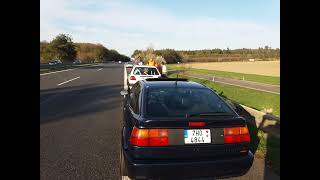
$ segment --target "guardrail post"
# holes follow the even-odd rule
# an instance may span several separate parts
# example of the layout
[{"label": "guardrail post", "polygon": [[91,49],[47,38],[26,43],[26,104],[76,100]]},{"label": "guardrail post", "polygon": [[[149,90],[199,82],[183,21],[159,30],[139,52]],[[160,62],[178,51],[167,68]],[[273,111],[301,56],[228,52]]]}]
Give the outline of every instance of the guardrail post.
[{"label": "guardrail post", "polygon": [[215,80],[213,75],[212,81],[214,82]]}]

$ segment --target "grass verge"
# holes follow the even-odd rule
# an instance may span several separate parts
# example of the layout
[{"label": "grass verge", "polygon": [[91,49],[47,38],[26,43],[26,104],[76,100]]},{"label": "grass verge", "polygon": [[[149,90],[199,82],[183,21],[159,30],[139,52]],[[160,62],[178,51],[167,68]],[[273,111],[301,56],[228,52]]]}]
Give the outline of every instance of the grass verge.
[{"label": "grass verge", "polygon": [[[191,68],[187,68],[186,71],[201,74],[211,75],[213,76],[229,78],[242,80],[244,77],[244,80],[256,82],[261,83],[276,85],[280,85],[280,77],[268,76],[252,74],[248,74],[231,72],[221,71],[213,70],[199,69]],[[175,65],[168,65],[168,70],[181,70],[185,69],[184,67],[180,67]]]},{"label": "grass verge", "polygon": [[[280,139],[271,135],[268,135],[261,130],[257,130],[257,135],[252,135],[251,133],[251,141],[252,145],[250,146],[254,146],[253,143],[258,142],[255,153],[255,157],[260,158],[264,158],[266,166],[273,170],[276,174],[280,175]],[[250,128],[254,128],[256,127],[252,127]]]}]

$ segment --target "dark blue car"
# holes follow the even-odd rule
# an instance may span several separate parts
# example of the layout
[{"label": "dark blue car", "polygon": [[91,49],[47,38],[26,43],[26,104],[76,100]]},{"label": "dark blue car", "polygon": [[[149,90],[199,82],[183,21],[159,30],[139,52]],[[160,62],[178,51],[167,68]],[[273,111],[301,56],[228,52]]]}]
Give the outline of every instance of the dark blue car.
[{"label": "dark blue car", "polygon": [[124,96],[123,119],[122,134],[120,156],[121,163],[120,170],[122,176],[127,176],[133,179],[149,179],[170,178],[177,179],[211,177],[226,177],[239,176],[245,174],[250,168],[254,158],[252,153],[249,148],[250,136],[245,119],[241,117],[220,97],[212,90],[200,84],[182,79],[150,79],[137,82],[130,90],[120,92]]}]

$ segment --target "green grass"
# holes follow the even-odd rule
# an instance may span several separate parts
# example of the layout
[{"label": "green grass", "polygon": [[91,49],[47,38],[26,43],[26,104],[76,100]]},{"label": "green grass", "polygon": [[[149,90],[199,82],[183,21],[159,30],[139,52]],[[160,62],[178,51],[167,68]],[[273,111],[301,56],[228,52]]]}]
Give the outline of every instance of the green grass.
[{"label": "green grass", "polygon": [[[258,110],[262,110],[272,108],[273,112],[271,113],[276,116],[280,117],[280,95],[276,94],[259,91],[254,90],[235,86],[216,83],[211,81],[192,78],[187,77],[189,80],[197,82],[203,84],[208,87],[215,90],[221,96],[234,101],[241,104],[251,107]],[[168,77],[177,77],[175,76],[177,75],[173,74]]]},{"label": "green grass", "polygon": [[267,166],[271,168],[276,174],[280,175],[280,139],[270,135],[268,135],[266,139],[265,134],[263,131],[259,130],[257,135],[259,139],[259,143],[255,153],[257,157],[260,157],[265,158],[265,159]]},{"label": "green grass", "polygon": [[[236,79],[240,79],[242,80],[243,78],[248,81],[250,81],[268,84],[276,85],[280,85],[280,77],[269,76],[250,74],[239,73],[222,71],[210,70],[202,69],[188,68],[190,69],[186,69],[189,73],[190,72],[209,75],[221,77]],[[185,69],[182,67],[179,67],[175,65],[168,65],[168,70],[181,70]]]}]

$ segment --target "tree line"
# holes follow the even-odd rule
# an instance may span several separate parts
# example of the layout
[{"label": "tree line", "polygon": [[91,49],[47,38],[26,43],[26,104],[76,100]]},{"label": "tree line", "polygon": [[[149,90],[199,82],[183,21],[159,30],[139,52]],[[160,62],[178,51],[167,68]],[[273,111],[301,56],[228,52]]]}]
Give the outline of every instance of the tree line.
[{"label": "tree line", "polygon": [[[263,47],[265,48],[260,47],[256,49],[250,49],[246,48],[238,49],[234,49],[232,50],[228,48],[226,49],[217,49],[219,48],[214,49],[194,50],[178,50],[170,49],[154,50],[155,54],[163,56],[167,63],[186,62],[202,62],[237,61],[248,61],[249,59],[262,60],[280,60],[280,49],[276,48],[274,49],[268,46]],[[143,58],[146,51],[140,50],[135,50],[131,57],[135,58],[139,57]]]},{"label": "tree line", "polygon": [[70,36],[64,34],[60,34],[54,38],[51,42],[45,42],[47,41],[40,42],[40,63],[47,63],[52,60],[58,59],[65,63],[70,63],[77,59],[81,60],[83,64],[84,63],[94,62],[119,61],[130,61],[130,58],[124,55],[120,54],[115,50],[111,49],[108,49],[101,44],[85,43],[76,43],[72,42],[72,40]]},{"label": "tree line", "polygon": [[144,51],[145,50],[135,50],[131,57],[136,59],[140,59],[140,60],[145,62],[149,60],[149,59],[153,57],[160,56],[165,59],[166,63],[175,63],[180,62],[182,61],[182,57],[178,52],[173,49],[154,50],[152,48],[148,48],[148,49]]}]

